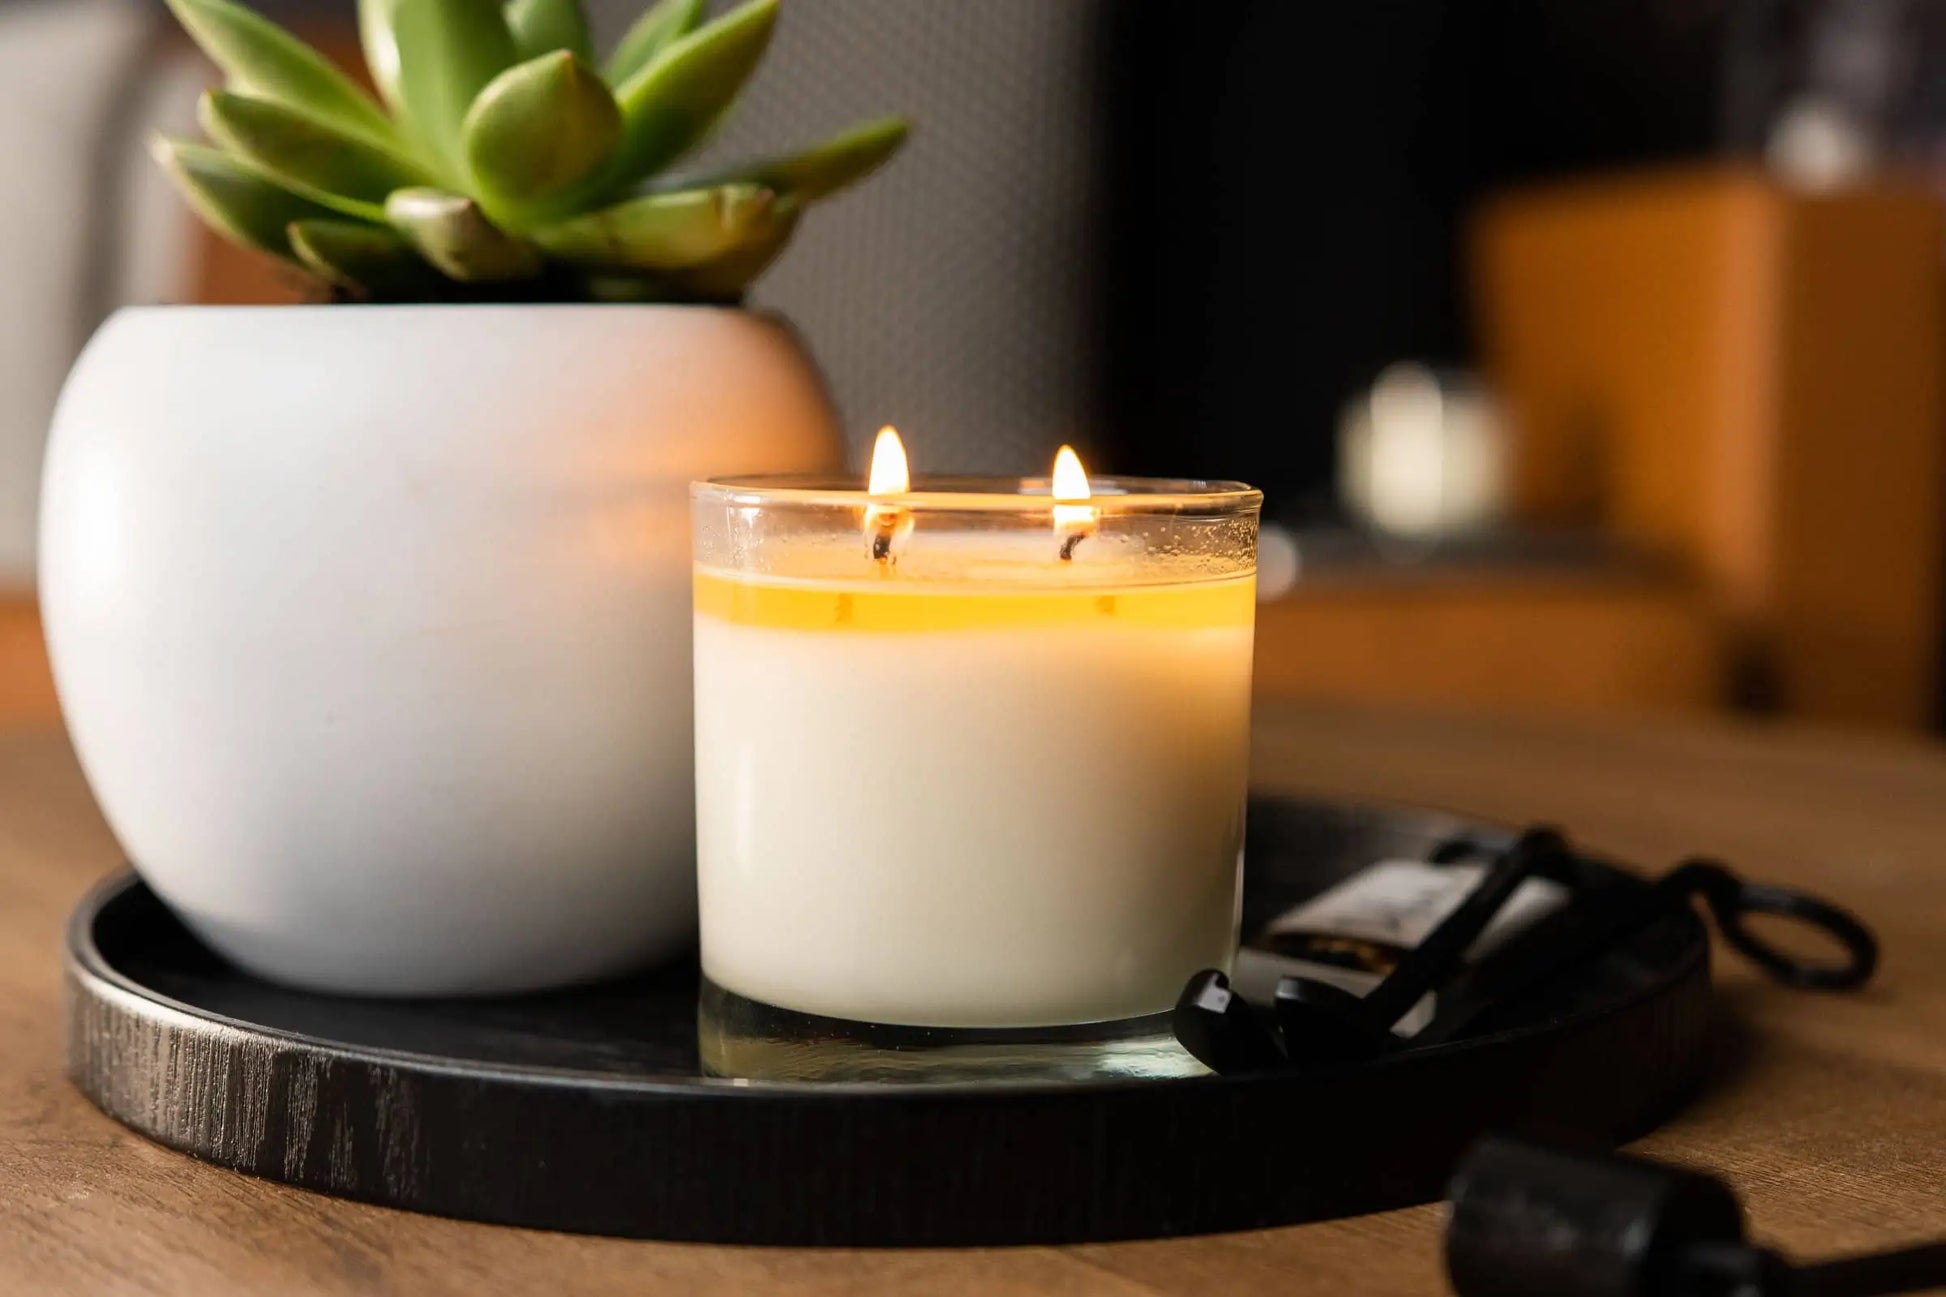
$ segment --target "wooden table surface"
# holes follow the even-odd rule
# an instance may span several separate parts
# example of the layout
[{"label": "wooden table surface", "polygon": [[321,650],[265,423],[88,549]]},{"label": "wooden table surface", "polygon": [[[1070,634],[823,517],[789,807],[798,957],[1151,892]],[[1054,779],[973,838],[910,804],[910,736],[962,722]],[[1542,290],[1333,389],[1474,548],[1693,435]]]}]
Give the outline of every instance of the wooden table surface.
[{"label": "wooden table surface", "polygon": [[[1711,1086],[1688,1110],[1641,1147],[1730,1175],[1765,1241],[1810,1255],[1946,1236],[1946,748],[1787,730],[1434,719],[1307,711],[1261,717],[1256,772],[1260,785],[1421,802],[1508,820],[1554,819],[1587,844],[1657,867],[1696,850],[1714,853],[1758,876],[1821,889],[1859,910],[1880,932],[1887,956],[1876,988],[1858,997],[1810,997],[1773,988],[1724,955],[1719,964],[1726,1024]],[[0,734],[0,1294],[565,1294],[874,1294],[890,1292],[993,1294],[1440,1293],[1438,1209],[1422,1208],[1312,1226],[1182,1240],[1055,1248],[898,1252],[724,1248],[572,1237],[429,1218],[326,1198],[246,1178],[146,1143],[93,1110],[63,1079],[58,945],[64,916],[86,887],[119,861],[62,738],[43,732]]]}]

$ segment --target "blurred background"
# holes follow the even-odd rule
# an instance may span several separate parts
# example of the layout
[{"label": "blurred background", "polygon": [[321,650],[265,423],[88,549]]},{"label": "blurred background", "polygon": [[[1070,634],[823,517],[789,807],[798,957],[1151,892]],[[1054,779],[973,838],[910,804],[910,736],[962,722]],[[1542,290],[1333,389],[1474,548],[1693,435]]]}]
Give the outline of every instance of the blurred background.
[{"label": "blurred background", "polygon": [[[1946,376],[1946,0],[1362,0],[1355,4],[1120,0],[792,0],[755,88],[713,149],[768,152],[893,108],[919,123],[914,142],[887,173],[808,225],[756,298],[794,318],[827,368],[854,439],[896,422],[920,470],[1044,471],[1057,444],[1074,441],[1096,471],[1242,478],[1267,491],[1258,676],[1265,697],[1494,711],[1750,713],[1917,732],[1941,725]],[[55,714],[32,601],[34,510],[42,441],[63,373],[95,325],[119,303],[293,301],[297,290],[270,265],[215,241],[180,208],[143,152],[150,131],[193,132],[193,98],[212,75],[153,0],[0,0],[0,718]],[[351,0],[263,0],[261,7],[355,67]],[[614,36],[636,0],[588,0],[599,28]]]}]

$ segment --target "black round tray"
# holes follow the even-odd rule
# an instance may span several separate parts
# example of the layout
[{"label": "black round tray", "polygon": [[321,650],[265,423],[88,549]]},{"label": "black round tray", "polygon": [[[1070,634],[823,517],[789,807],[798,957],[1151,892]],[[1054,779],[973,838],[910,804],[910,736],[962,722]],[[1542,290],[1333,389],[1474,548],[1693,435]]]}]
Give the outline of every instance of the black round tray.
[{"label": "black round tray", "polygon": [[[1675,1108],[1699,1075],[1710,1018],[1707,932],[1687,910],[1662,918],[1610,955],[1482,1025],[1480,1035],[1370,1064],[1255,1076],[997,1085],[763,1083],[704,1077],[697,1062],[694,962],[639,979],[556,994],[486,1001],[358,1001],[288,991],[236,971],[202,947],[137,879],[123,875],[86,898],[69,927],[70,1067],[77,1085],[108,1114],[158,1141],[230,1168],[332,1194],[456,1217],[582,1232],[738,1243],[884,1245],[1026,1244],[1168,1235],[1293,1223],[1436,1200],[1462,1149],[1487,1129],[1525,1130],[1615,1143],[1647,1131]],[[1259,798],[1251,802],[1244,930],[1381,857],[1415,857],[1457,833],[1504,841],[1505,831],[1429,812]],[[1585,886],[1637,886],[1630,875],[1586,861]]]}]

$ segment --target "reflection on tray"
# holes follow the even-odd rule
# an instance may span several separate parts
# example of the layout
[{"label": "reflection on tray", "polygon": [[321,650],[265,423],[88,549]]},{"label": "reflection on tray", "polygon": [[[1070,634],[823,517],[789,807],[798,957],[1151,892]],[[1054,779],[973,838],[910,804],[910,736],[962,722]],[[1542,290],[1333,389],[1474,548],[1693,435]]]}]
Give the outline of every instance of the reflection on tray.
[{"label": "reflection on tray", "polygon": [[1175,1040],[1167,1013],[1128,1021],[1105,1033],[1101,1023],[1033,1031],[885,1026],[803,1014],[752,1001],[704,980],[699,998],[697,1020],[698,1048],[704,1071],[712,1076],[770,1081],[973,1083],[983,1084],[1073,1082],[1109,1079],[1163,1079],[1208,1074]]}]

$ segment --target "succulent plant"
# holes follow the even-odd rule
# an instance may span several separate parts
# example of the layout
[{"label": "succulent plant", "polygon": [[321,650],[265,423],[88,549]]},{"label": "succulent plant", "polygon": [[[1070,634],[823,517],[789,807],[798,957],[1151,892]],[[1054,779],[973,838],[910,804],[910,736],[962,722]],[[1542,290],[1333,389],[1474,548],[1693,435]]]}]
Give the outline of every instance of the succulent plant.
[{"label": "succulent plant", "polygon": [[383,105],[298,38],[234,0],[168,0],[178,19],[225,74],[225,86],[205,94],[199,111],[210,144],[158,137],[154,151],[197,212],[223,236],[293,263],[340,299],[374,301],[529,300],[732,301],[780,254],[806,206],[864,177],[897,151],[907,131],[898,117],[867,122],[797,154],[681,180],[663,174],[722,119],[762,56],[777,16],[778,0],[754,0],[705,24],[703,0],[662,0],[642,14],[598,69],[579,0],[359,0],[361,42]]}]

